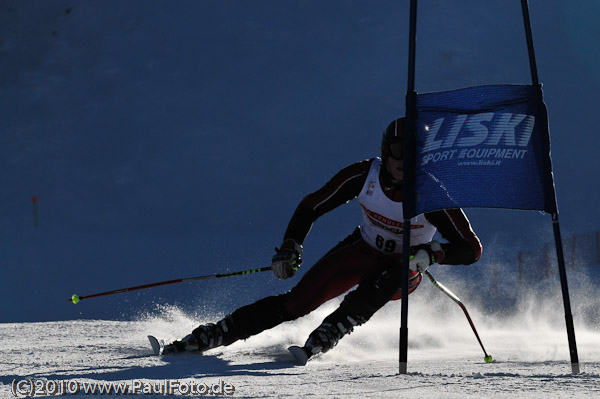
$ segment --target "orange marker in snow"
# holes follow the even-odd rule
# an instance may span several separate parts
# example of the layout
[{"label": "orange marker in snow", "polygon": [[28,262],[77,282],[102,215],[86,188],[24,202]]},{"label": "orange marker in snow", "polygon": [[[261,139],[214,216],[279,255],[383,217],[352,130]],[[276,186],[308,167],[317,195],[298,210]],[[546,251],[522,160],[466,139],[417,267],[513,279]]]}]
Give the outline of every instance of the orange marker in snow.
[{"label": "orange marker in snow", "polygon": [[33,208],[33,223],[36,228],[38,225],[38,221],[37,202],[37,196],[34,195],[32,198]]}]

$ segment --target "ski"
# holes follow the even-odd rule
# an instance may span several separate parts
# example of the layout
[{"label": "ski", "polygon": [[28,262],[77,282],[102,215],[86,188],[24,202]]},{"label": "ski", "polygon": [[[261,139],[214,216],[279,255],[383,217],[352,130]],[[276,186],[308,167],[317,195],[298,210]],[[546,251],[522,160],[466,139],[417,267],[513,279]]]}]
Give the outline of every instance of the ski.
[{"label": "ski", "polygon": [[162,354],[164,347],[164,341],[160,341],[152,335],[148,335],[148,339],[152,348],[154,355],[159,356]]},{"label": "ski", "polygon": [[308,361],[310,357],[306,351],[303,347],[295,346],[290,346],[288,349],[291,354],[295,357],[297,363],[300,365],[305,366]]}]

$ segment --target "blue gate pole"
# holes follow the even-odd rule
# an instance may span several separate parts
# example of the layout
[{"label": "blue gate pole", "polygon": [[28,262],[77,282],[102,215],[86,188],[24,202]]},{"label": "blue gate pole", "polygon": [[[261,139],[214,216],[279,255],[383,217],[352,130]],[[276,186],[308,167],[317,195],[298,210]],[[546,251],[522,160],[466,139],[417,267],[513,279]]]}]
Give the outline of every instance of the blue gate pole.
[{"label": "blue gate pole", "polygon": [[401,282],[402,297],[401,302],[401,319],[399,349],[399,374],[407,374],[408,321],[409,262],[410,256],[410,249],[411,217],[415,210],[415,162],[416,110],[415,71],[416,35],[417,13],[417,0],[411,0],[410,5],[409,52],[408,79],[406,99],[406,113],[404,139],[403,188],[403,256]]},{"label": "blue gate pole", "polygon": [[[579,374],[580,372],[573,320],[571,309],[570,298],[567,279],[558,214],[558,210],[552,214],[552,220],[555,243],[562,293],[569,347],[572,370],[572,374]],[[535,87],[540,85],[538,77],[532,34],[529,12],[528,0],[521,0],[522,10],[528,50],[532,79],[532,83]]]}]

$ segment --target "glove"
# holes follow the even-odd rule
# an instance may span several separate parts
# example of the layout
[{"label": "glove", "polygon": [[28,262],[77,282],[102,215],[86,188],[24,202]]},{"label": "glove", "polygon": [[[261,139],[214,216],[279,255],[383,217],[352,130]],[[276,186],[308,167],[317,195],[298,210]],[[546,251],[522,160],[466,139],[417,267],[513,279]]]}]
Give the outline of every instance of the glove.
[{"label": "glove", "polygon": [[445,254],[439,242],[435,241],[431,241],[431,242],[414,246],[410,248],[411,254],[409,264],[409,269],[415,272],[421,273],[425,272],[430,265],[434,263],[438,263],[442,261]]},{"label": "glove", "polygon": [[286,279],[292,277],[302,262],[301,256],[304,248],[293,239],[287,239],[281,244],[280,248],[275,248],[276,253],[273,257],[271,266],[273,272],[278,279]]}]

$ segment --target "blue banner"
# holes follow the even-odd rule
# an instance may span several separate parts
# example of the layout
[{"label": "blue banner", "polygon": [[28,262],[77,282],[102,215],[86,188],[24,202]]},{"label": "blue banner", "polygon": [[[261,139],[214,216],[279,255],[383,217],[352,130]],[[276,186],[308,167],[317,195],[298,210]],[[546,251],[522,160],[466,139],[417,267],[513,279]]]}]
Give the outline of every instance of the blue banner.
[{"label": "blue banner", "polygon": [[461,207],[505,208],[556,212],[556,202],[550,154],[550,146],[546,106],[543,102],[541,87],[522,85],[490,85],[443,92],[421,94],[417,96],[415,202],[416,214],[434,210]]}]

